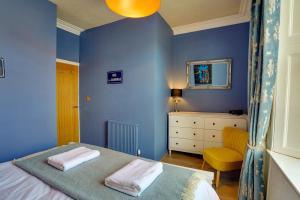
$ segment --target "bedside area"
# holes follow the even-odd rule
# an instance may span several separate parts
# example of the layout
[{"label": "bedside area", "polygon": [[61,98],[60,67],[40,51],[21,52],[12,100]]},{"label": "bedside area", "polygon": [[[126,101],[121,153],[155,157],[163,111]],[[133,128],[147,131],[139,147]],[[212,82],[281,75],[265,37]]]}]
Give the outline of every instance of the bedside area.
[{"label": "bedside area", "polygon": [[169,118],[169,154],[170,156],[172,151],[177,151],[198,154],[203,154],[203,149],[211,147],[223,147],[223,132],[224,127],[234,127],[239,128],[243,130],[247,130],[248,123],[247,122],[247,115],[242,115],[238,116],[225,113],[219,113],[197,112],[171,112],[168,114]]}]

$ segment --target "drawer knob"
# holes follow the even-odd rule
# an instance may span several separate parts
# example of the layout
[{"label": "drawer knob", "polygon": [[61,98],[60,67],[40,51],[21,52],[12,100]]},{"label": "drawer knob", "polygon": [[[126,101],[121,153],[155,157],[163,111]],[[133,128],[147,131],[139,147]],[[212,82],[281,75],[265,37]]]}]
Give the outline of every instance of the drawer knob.
[{"label": "drawer knob", "polygon": [[176,123],[178,123],[178,120],[176,120]]},{"label": "drawer knob", "polygon": [[176,134],[178,134],[178,131],[176,131]]},{"label": "drawer knob", "polygon": [[194,136],[197,134],[193,133]]},{"label": "drawer knob", "polygon": [[177,141],[176,144],[177,145],[178,145]]},{"label": "drawer knob", "polygon": [[193,147],[196,147],[196,145],[193,145]]},{"label": "drawer knob", "polygon": [[237,124],[234,124],[234,127],[237,127]]},{"label": "drawer knob", "polygon": [[213,138],[215,138],[215,135],[212,135]]},{"label": "drawer knob", "polygon": [[215,125],[214,121],[213,123],[213,127]]},{"label": "drawer knob", "polygon": [[196,124],[195,120],[193,123]]}]

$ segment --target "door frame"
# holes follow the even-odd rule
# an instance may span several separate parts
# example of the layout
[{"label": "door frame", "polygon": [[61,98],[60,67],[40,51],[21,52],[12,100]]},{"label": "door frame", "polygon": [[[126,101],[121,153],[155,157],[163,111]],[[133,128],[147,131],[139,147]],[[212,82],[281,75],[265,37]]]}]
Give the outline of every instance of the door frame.
[{"label": "door frame", "polygon": [[[80,87],[79,89],[80,83],[80,63],[66,60],[62,59],[56,58],[56,64],[58,63],[62,63],[71,65],[79,67],[78,68],[78,107],[79,105],[78,113],[78,130],[79,144],[81,141],[81,137],[80,120]],[[55,69],[56,71],[56,66]]]}]

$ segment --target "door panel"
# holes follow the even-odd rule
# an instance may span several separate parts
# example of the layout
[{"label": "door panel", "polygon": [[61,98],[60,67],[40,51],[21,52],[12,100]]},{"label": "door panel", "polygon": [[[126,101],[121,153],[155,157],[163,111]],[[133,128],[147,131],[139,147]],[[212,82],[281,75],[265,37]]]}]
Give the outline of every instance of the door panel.
[{"label": "door panel", "polygon": [[78,71],[78,67],[72,65],[61,63],[57,63],[57,72],[56,70],[57,78],[57,116],[58,138],[58,145],[62,145],[67,144],[70,142],[79,142],[78,112]]},{"label": "door panel", "polygon": [[300,141],[300,108],[299,104],[300,96],[300,36],[300,0],[286,0],[281,2],[280,30],[279,39],[279,52],[278,61],[277,78],[275,94],[275,104],[273,112],[273,148],[272,150],[295,157],[300,158],[300,149],[299,145]]}]

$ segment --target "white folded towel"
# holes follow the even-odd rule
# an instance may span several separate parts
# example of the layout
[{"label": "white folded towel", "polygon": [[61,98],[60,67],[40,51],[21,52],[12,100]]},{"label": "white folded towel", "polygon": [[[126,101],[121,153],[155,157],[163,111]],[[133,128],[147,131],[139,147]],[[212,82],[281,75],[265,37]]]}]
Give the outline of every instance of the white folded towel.
[{"label": "white folded towel", "polygon": [[114,173],[110,176],[105,179],[105,185],[114,189],[133,196],[139,196],[163,171],[163,167],[162,163],[158,162],[148,162],[140,159],[136,159],[124,167]]},{"label": "white folded towel", "polygon": [[79,147],[69,151],[59,154],[49,157],[48,158],[47,160],[48,164],[49,164],[60,170],[65,171],[78,165],[82,163],[97,157],[100,155],[100,152],[96,150],[92,150],[85,147]]}]

